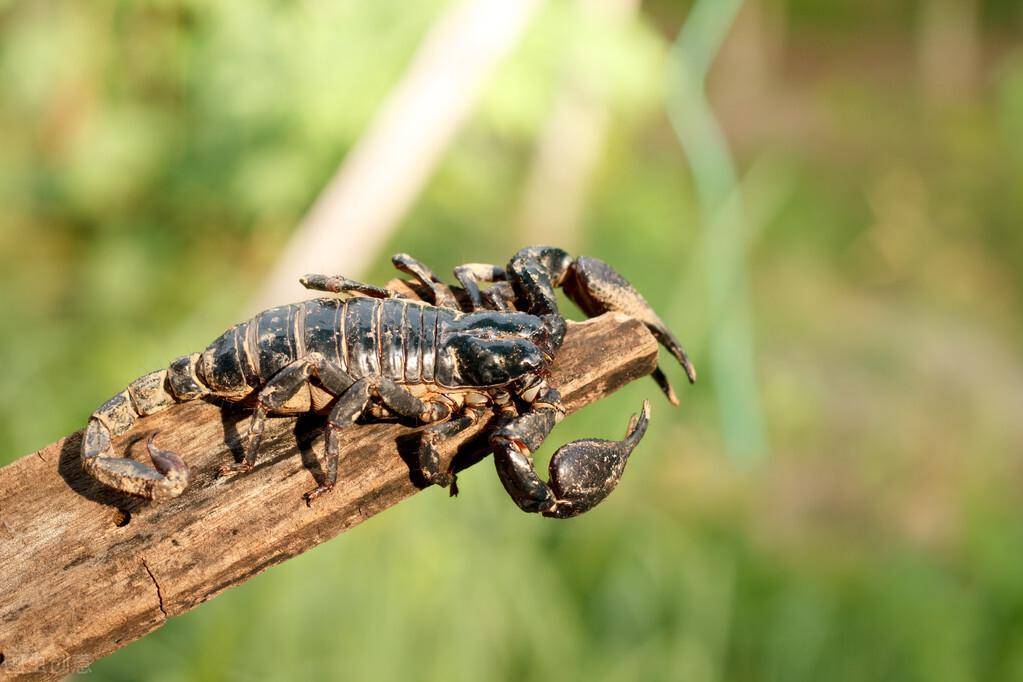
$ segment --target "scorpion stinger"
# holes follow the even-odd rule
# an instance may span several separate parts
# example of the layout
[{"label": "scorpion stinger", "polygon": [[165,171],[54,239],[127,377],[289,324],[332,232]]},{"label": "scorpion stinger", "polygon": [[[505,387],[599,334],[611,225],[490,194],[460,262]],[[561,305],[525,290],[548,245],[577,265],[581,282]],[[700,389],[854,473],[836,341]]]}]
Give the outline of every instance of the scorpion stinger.
[{"label": "scorpion stinger", "polygon": [[196,378],[196,364],[200,358],[196,355],[179,357],[168,369],[144,375],[105,403],[92,414],[83,438],[82,465],[85,471],[104,484],[128,493],[158,500],[177,496],[186,488],[189,478],[189,467],[176,453],[157,448],[154,443],[156,433],[151,434],[146,445],[153,467],[129,458],[114,456],[111,439],[128,431],[139,418],[155,414],[177,403],[193,400],[208,394],[209,390]]}]

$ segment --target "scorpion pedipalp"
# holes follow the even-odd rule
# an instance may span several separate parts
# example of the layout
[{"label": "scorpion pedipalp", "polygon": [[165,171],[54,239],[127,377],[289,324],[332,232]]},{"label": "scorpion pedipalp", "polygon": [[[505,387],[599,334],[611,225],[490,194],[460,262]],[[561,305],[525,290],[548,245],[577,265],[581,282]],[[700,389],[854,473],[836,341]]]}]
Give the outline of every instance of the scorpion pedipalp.
[{"label": "scorpion pedipalp", "polygon": [[630,455],[645,434],[649,422],[650,406],[648,401],[644,401],[641,413],[632,417],[626,435],[622,440],[584,439],[571,442],[558,449],[551,460],[549,468],[550,483],[545,483],[536,472],[532,455],[560,419],[562,410],[557,392],[548,388],[527,412],[509,422],[491,436],[497,471],[507,492],[522,510],[556,518],[571,518],[593,508],[610,494],[620,480]]},{"label": "scorpion pedipalp", "polygon": [[544,512],[545,516],[566,518],[580,514],[594,507],[611,493],[620,479],[630,455],[645,434],[649,423],[650,407],[649,401],[644,401],[641,414],[632,416],[624,439],[617,441],[598,439],[584,439],[571,442],[557,449],[549,464],[550,486],[559,501],[552,510]]},{"label": "scorpion pedipalp", "polygon": [[621,312],[644,323],[657,339],[678,361],[692,384],[697,378],[696,370],[680,343],[640,293],[610,265],[596,258],[581,256],[573,262],[563,285],[566,295],[591,317],[608,312]]},{"label": "scorpion pedipalp", "polygon": [[[619,312],[641,321],[655,337],[678,361],[691,384],[697,380],[696,370],[680,343],[641,294],[610,265],[597,258],[583,256],[573,259],[563,249],[547,246],[530,246],[522,249],[513,256],[506,269],[506,276],[510,280],[521,303],[528,312],[542,316],[559,316],[553,288],[561,287],[568,298],[591,318],[609,312]],[[653,378],[672,404],[678,404],[678,399],[664,372],[658,367],[653,374]]]}]

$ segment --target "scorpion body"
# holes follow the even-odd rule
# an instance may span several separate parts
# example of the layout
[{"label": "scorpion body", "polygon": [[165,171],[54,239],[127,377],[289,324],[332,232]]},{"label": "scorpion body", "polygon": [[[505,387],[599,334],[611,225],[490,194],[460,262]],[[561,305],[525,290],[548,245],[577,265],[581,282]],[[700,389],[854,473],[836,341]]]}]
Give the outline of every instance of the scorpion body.
[{"label": "scorpion body", "polygon": [[443,389],[457,389],[478,384],[468,383],[448,346],[456,339],[483,325],[488,332],[499,331],[528,335],[541,329],[540,319],[523,313],[496,316],[485,312],[466,314],[452,310],[396,298],[382,299],[358,297],[349,299],[322,298],[271,309],[229,329],[200,354],[196,368],[197,378],[218,397],[230,398],[245,397],[268,382],[288,365],[312,353],[356,378],[379,377],[410,386],[436,386]]},{"label": "scorpion body", "polygon": [[[113,454],[112,438],[129,430],[137,420],[180,402],[207,397],[255,404],[244,460],[221,467],[221,475],[246,472],[254,465],[267,416],[274,414],[328,412],[325,480],[305,496],[309,502],[335,486],[343,436],[359,417],[394,417],[427,425],[420,440],[419,467],[426,480],[456,490],[454,473],[442,470],[436,443],[459,432],[495,409],[505,420],[491,436],[498,472],[509,493],[523,510],[559,517],[573,516],[594,506],[612,490],[647,426],[649,405],[631,423],[623,441],[583,440],[561,447],[552,460],[550,485],[535,474],[531,454],[564,414],[557,391],[546,384],[548,368],[563,339],[566,323],[557,308],[552,287],[561,286],[589,315],[616,309],[643,320],[682,364],[692,381],[696,377],[681,347],[635,290],[607,265],[595,259],[572,260],[559,248],[533,247],[517,253],[506,269],[474,263],[455,270],[469,297],[468,310],[460,310],[451,290],[421,263],[403,254],[394,257],[395,265],[424,284],[432,301],[407,300],[395,292],[339,277],[309,275],[301,280],[307,288],[350,296],[323,298],[272,308],[228,329],[201,352],[177,358],[167,369],[142,376],[101,406],[91,417],[83,442],[83,469],[108,486],[143,497],[163,499],[181,494],[188,482],[188,467],[177,454],[158,448],[150,436],[148,450],[153,466]],[[659,368],[654,377],[673,403],[676,397]],[[478,283],[490,281],[492,287],[483,292]]]}]

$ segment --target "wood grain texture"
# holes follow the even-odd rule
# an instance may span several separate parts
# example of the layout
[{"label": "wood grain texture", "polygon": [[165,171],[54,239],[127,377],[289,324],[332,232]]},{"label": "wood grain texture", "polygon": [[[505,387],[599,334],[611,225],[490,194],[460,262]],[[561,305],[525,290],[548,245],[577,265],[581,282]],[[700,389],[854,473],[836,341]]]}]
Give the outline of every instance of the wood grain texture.
[{"label": "wood grain texture", "polygon": [[[159,429],[161,446],[181,453],[192,469],[192,481],[182,496],[159,505],[111,492],[80,472],[80,431],[0,469],[0,679],[57,679],[156,629],[170,617],[186,611],[271,566],[314,547],[421,490],[422,483],[410,471],[409,462],[416,445],[415,429],[396,424],[371,424],[359,428],[344,450],[339,487],[307,508],[301,495],[315,485],[310,469],[318,466],[323,418],[312,416],[270,419],[256,469],[241,478],[217,479],[217,466],[240,456],[250,413],[197,400],[141,420],[131,432],[115,441],[115,447],[144,457],[142,438]],[[562,392],[568,411],[575,411],[654,370],[658,345],[643,325],[624,316],[608,315],[571,326],[550,382]],[[444,446],[443,455],[461,469],[474,463],[487,453],[482,424]],[[537,516],[536,523],[562,523]],[[509,499],[509,513],[520,513]]]}]

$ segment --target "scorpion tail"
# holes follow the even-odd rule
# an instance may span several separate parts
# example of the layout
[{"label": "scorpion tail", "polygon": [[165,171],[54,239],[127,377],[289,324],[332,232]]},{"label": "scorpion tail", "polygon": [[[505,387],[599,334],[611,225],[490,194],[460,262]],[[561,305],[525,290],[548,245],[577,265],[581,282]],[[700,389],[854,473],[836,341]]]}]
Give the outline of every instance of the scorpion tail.
[{"label": "scorpion tail", "polygon": [[111,433],[106,425],[95,416],[89,421],[83,446],[82,461],[84,470],[103,484],[126,493],[156,500],[166,499],[180,495],[187,485],[189,477],[189,468],[176,453],[155,448],[152,435],[149,440],[147,446],[153,467],[129,458],[114,456],[111,446]]},{"label": "scorpion tail", "polygon": [[153,466],[128,458],[115,456],[112,445],[113,438],[128,431],[138,419],[159,412],[176,403],[197,398],[210,391],[196,378],[195,369],[198,355],[180,357],[169,369],[148,374],[131,383],[128,388],[114,396],[93,413],[83,438],[82,451],[82,466],[85,471],[103,484],[125,493],[156,500],[166,499],[180,495],[187,485],[189,478],[189,467],[177,454],[154,446],[155,433],[150,435],[146,446]]}]

